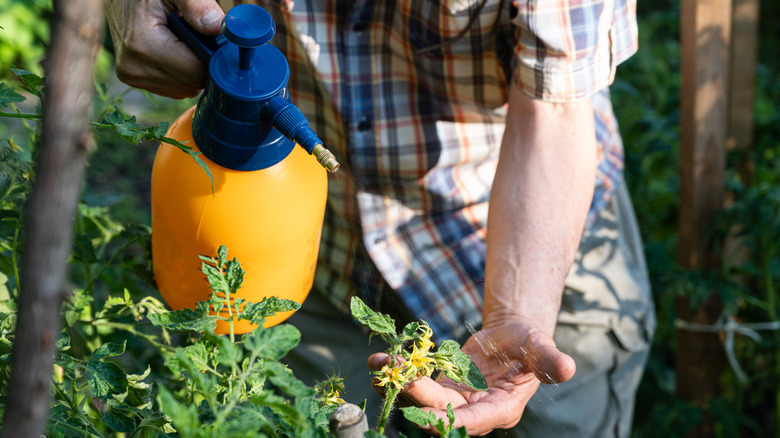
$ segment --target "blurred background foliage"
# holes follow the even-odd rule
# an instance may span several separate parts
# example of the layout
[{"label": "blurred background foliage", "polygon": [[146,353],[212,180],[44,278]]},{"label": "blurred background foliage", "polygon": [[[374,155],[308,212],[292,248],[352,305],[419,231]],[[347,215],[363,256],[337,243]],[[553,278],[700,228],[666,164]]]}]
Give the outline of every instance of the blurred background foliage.
[{"label": "blurred background foliage", "polygon": [[[756,83],[754,144],[748,155],[754,166],[751,185],[742,182],[734,164],[745,157],[729,156],[727,174],[728,198],[733,200],[712,225],[710,233],[714,247],[723,251],[723,265],[717,272],[683,271],[676,264],[679,169],[679,96],[680,88],[679,0],[638,0],[640,51],[620,67],[611,92],[626,147],[626,175],[642,231],[656,301],[659,323],[649,364],[638,394],[634,437],[683,437],[706,412],[718,419],[715,433],[720,437],[778,437],[778,404],[780,400],[780,336],[777,331],[760,331],[761,339],[736,335],[733,349],[736,360],[748,378],[741,382],[731,368],[722,376],[721,393],[706,406],[694,406],[674,397],[675,300],[682,294],[700,297],[717,290],[725,308],[736,321],[749,324],[778,320],[777,286],[780,282],[780,111],[780,40],[775,32],[780,22],[780,2],[762,1]],[[117,223],[149,224],[149,178],[156,145],[145,143],[131,147],[115,137],[97,133],[99,146],[90,156],[82,207],[81,234],[97,236],[118,228]],[[48,34],[47,20],[51,12],[50,0],[0,0],[0,80],[15,81],[9,71],[12,65],[42,74]],[[118,82],[112,72],[111,44],[108,38],[97,62],[96,85],[101,98],[96,100],[96,115],[118,103],[129,114],[137,114],[142,125],[172,120],[195,100],[174,101],[131,89]],[[4,119],[0,124],[0,138],[19,138],[20,148],[32,150],[16,132],[23,132],[25,125]],[[116,290],[131,284],[120,263],[101,287]],[[726,236],[737,232],[748,256],[739,258],[724,246]],[[154,293],[140,286],[135,293]]]}]

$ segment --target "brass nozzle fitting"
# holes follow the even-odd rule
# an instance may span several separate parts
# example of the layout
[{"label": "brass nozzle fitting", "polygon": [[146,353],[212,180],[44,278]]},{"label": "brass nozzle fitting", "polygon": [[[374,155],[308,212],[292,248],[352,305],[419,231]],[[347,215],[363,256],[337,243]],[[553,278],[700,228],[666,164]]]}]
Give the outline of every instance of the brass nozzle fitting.
[{"label": "brass nozzle fitting", "polygon": [[312,150],[312,155],[314,155],[318,162],[331,173],[334,173],[339,170],[340,164],[332,153],[321,144],[316,144]]}]

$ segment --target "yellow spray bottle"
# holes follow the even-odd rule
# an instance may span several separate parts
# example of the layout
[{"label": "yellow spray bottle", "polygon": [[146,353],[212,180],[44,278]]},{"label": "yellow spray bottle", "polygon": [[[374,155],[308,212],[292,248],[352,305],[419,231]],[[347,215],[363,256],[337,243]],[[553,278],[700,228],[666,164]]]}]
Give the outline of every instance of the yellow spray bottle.
[{"label": "yellow spray bottle", "polygon": [[[172,309],[194,308],[195,304],[211,296],[208,282],[200,270],[199,255],[214,255],[221,244],[227,246],[230,258],[237,257],[246,271],[243,285],[236,295],[246,301],[259,302],[265,297],[274,296],[302,303],[312,286],[327,194],[327,169],[332,172],[338,169],[338,163],[290,100],[287,88],[289,69],[286,59],[279,50],[267,43],[275,34],[275,26],[269,14],[257,5],[240,5],[230,10],[224,19],[222,36],[209,38],[195,32],[181,19],[170,15],[169,26],[209,67],[209,84],[197,105],[184,113],[171,125],[167,136],[199,149],[213,176],[213,183],[193,159],[167,144],[159,146],[152,172],[152,258],[156,282],[164,299]],[[254,328],[245,321],[237,321],[234,326],[235,333],[246,333]],[[266,326],[278,324],[290,316],[291,311],[268,318]],[[218,332],[227,332],[227,324],[218,324]]]}]

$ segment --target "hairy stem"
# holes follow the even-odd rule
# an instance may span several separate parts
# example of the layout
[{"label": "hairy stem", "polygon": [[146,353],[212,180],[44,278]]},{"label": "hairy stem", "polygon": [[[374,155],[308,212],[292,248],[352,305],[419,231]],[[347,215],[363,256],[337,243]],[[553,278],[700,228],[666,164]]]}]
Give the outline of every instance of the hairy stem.
[{"label": "hairy stem", "polygon": [[400,388],[398,388],[391,386],[387,391],[385,395],[384,402],[378,425],[377,426],[377,432],[381,434],[383,433],[390,414],[394,406],[396,399],[400,392]]}]

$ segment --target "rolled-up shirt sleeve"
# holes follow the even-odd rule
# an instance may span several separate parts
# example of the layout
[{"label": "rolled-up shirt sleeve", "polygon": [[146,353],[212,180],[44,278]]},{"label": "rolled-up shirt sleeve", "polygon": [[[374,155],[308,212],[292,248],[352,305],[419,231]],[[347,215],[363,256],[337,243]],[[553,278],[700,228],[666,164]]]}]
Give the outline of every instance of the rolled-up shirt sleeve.
[{"label": "rolled-up shirt sleeve", "polygon": [[514,50],[514,80],[528,96],[553,102],[569,102],[584,99],[607,87],[613,82],[617,65],[636,53],[637,47],[636,0],[511,0],[517,12],[513,19],[517,43]]}]

